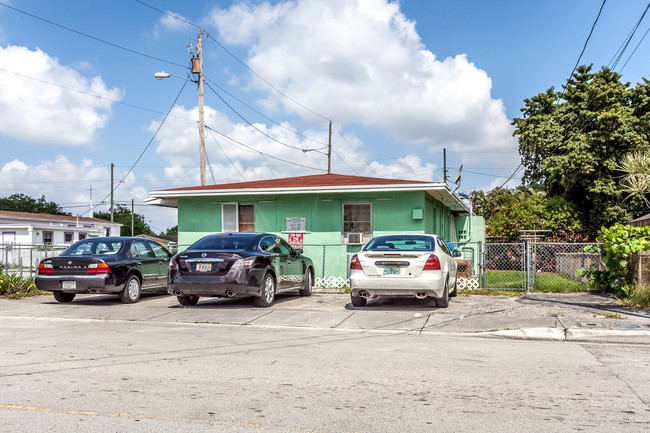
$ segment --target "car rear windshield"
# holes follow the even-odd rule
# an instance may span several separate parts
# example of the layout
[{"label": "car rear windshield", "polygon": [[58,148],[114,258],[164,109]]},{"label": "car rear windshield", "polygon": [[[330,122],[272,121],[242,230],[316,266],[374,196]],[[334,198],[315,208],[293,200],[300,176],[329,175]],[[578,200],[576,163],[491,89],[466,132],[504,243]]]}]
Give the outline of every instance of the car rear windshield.
[{"label": "car rear windshield", "polygon": [[92,239],[89,239],[74,244],[60,254],[63,256],[70,256],[93,255],[113,255],[118,253],[122,248],[124,242],[120,240]]},{"label": "car rear windshield", "polygon": [[255,236],[229,235],[226,236],[210,236],[200,239],[188,248],[188,250],[248,250]]},{"label": "car rear windshield", "polygon": [[399,236],[385,236],[373,238],[363,249],[365,251],[435,251],[435,243],[434,238],[426,236],[408,235]]}]

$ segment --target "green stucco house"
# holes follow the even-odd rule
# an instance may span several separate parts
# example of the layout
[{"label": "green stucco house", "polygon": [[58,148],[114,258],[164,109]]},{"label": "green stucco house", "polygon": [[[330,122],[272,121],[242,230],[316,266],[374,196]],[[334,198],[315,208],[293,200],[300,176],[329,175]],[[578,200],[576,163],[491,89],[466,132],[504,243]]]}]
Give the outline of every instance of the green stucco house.
[{"label": "green stucco house", "polygon": [[316,276],[321,284],[330,277],[339,280],[347,276],[347,259],[375,235],[393,233],[435,233],[452,242],[466,242],[483,241],[485,226],[482,217],[470,217],[470,211],[457,195],[444,183],[364,177],[333,174],[316,175],[215,185],[198,186],[152,191],[147,204],[178,208],[178,242],[181,249],[208,234],[219,232],[268,232],[280,235],[309,255],[316,265]]}]

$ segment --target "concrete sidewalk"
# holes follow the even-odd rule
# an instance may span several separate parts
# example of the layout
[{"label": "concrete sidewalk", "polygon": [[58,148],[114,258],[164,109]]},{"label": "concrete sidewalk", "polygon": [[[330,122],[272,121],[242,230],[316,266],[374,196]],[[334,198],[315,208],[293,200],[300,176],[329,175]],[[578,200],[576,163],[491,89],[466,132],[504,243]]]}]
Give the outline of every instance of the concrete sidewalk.
[{"label": "concrete sidewalk", "polygon": [[543,339],[563,341],[589,341],[646,344],[650,343],[650,311],[625,307],[612,297],[587,293],[567,294],[529,294],[517,297],[472,295],[453,298],[447,310],[422,306],[421,301],[404,299],[371,299],[365,307],[352,307],[349,295],[329,293],[316,293],[310,297],[280,295],[271,308],[256,308],[250,299],[230,299],[202,298],[195,307],[181,307],[175,297],[164,295],[145,295],[137,304],[122,304],[116,295],[78,295],[71,304],[59,304],[49,295],[13,300],[0,299],[0,317],[47,320],[103,320],[146,321],[261,327],[298,327],[355,331],[396,332],[419,334],[449,334],[521,339]]}]

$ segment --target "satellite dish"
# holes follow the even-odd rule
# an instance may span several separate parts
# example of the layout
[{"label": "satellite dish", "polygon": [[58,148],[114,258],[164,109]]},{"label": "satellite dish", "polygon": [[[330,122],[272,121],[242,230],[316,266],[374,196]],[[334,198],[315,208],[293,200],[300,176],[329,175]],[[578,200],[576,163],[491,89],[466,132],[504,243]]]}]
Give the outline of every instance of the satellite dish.
[{"label": "satellite dish", "polygon": [[454,179],[453,183],[458,185],[461,180],[461,174],[463,166],[462,164],[461,164],[458,170],[458,171],[455,176]]}]

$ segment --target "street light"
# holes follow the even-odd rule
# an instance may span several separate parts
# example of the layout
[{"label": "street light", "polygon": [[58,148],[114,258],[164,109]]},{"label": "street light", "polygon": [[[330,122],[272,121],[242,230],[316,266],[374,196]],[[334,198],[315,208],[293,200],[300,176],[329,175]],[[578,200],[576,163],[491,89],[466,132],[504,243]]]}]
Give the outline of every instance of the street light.
[{"label": "street light", "polygon": [[196,81],[165,72],[164,71],[155,73],[154,76],[157,80],[162,80],[171,76],[198,83],[199,111],[199,138],[200,160],[200,170],[201,186],[205,186],[205,129],[204,125],[203,78],[203,69],[202,40],[203,30],[202,28],[198,36],[197,49],[197,57],[192,59],[192,72],[198,74],[198,78]]}]

